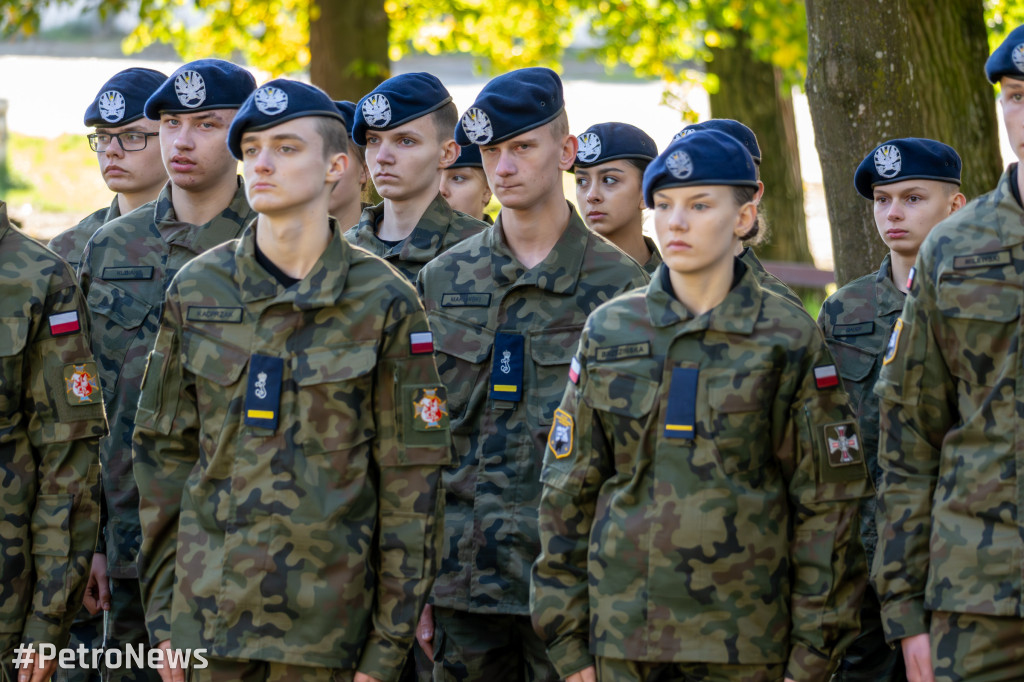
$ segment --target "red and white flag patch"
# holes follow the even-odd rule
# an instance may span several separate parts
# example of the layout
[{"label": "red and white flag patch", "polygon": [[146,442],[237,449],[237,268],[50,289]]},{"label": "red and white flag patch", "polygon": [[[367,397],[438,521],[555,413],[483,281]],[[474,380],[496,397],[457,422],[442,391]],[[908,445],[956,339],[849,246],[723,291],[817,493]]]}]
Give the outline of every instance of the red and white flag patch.
[{"label": "red and white flag patch", "polygon": [[77,310],[50,315],[48,319],[50,328],[51,335],[56,336],[76,333],[80,331],[80,324]]},{"label": "red and white flag patch", "polygon": [[416,332],[410,334],[410,340],[411,352],[414,354],[419,354],[434,353],[432,332]]},{"label": "red and white flag patch", "polygon": [[574,384],[578,384],[579,376],[580,371],[581,367],[580,363],[576,357],[574,356],[571,360],[569,372],[569,380]]},{"label": "red and white flag patch", "polygon": [[916,268],[912,266],[909,271],[908,277],[906,283],[906,287],[908,291],[912,289],[916,273]]},{"label": "red and white flag patch", "polygon": [[839,378],[835,365],[827,365],[813,368],[817,389],[824,389],[834,387],[839,384]]}]

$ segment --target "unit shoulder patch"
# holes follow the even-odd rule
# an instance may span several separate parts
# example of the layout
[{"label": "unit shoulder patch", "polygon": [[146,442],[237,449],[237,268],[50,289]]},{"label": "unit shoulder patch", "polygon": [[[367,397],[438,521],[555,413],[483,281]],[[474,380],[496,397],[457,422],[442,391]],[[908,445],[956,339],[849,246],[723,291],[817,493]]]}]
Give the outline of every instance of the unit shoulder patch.
[{"label": "unit shoulder patch", "polygon": [[68,364],[64,366],[63,375],[67,400],[69,405],[76,406],[100,403],[100,388],[97,368],[95,362],[87,362],[82,364]]},{"label": "unit shoulder patch", "polygon": [[567,412],[558,407],[554,414],[554,421],[550,430],[548,440],[548,447],[557,459],[562,459],[567,457],[572,454],[573,446],[573,441],[574,421],[572,416]]}]

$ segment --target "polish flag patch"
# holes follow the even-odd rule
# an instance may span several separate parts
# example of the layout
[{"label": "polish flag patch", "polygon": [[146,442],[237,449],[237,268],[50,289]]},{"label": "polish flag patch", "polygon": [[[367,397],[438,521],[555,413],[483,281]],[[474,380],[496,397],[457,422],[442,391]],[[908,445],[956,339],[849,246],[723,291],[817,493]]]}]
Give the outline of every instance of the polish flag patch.
[{"label": "polish flag patch", "polygon": [[817,389],[824,389],[834,387],[839,384],[839,377],[835,365],[827,365],[813,368]]},{"label": "polish flag patch", "polygon": [[916,273],[916,268],[912,266],[909,271],[908,277],[906,283],[906,287],[908,291],[912,289]]},{"label": "polish flag patch", "polygon": [[434,350],[432,332],[417,332],[410,334],[410,340],[411,352],[414,354],[422,354],[433,353]]},{"label": "polish flag patch", "polygon": [[571,360],[569,372],[569,380],[574,384],[578,384],[580,368],[581,368],[580,364],[575,355]]},{"label": "polish flag patch", "polygon": [[48,319],[50,328],[51,335],[56,336],[65,335],[80,332],[80,326],[78,314],[76,310],[67,312],[50,315]]}]

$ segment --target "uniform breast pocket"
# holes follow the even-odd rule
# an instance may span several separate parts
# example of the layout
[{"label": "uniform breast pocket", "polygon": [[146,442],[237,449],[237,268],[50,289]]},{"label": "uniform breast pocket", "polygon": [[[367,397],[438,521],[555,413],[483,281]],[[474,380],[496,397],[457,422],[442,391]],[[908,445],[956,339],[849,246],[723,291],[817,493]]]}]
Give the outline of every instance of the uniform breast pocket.
[{"label": "uniform breast pocket", "polygon": [[295,358],[294,378],[298,387],[297,400],[297,413],[300,417],[299,436],[306,455],[347,450],[372,439],[376,433],[374,414],[373,375],[377,362],[377,346],[374,341],[312,351]]},{"label": "uniform breast pocket", "polygon": [[552,424],[554,412],[560,402],[568,380],[569,365],[578,345],[582,327],[572,327],[532,332],[529,337],[530,357],[533,362],[527,363],[526,371],[533,374],[527,385],[528,416],[531,428],[545,429]]},{"label": "uniform breast pocket", "polygon": [[149,314],[152,306],[143,300],[134,297],[120,288],[101,280],[93,280],[88,296],[88,306],[94,320],[91,331],[93,338],[93,347],[100,349],[97,358],[103,388],[108,398],[115,386],[127,353],[138,337],[139,329]]},{"label": "uniform breast pocket", "polygon": [[182,361],[185,368],[195,376],[196,406],[201,425],[200,434],[201,443],[206,453],[214,453],[217,445],[225,435],[223,431],[229,417],[240,422],[244,405],[245,391],[241,379],[249,360],[249,353],[221,341],[212,339],[187,330],[182,337]]},{"label": "uniform breast pocket", "polygon": [[494,342],[494,333],[487,329],[439,313],[430,316],[430,324],[433,331],[437,353],[436,359],[441,380],[446,387],[450,422],[452,431],[459,431],[467,414],[477,413],[487,399],[488,391],[489,364]]},{"label": "uniform breast pocket", "polygon": [[850,398],[852,406],[859,412],[865,399],[870,393],[874,384],[873,377],[873,370],[877,361],[877,354],[859,347],[833,339],[828,339],[828,346],[833,355],[839,372],[843,380],[844,387]]},{"label": "uniform breast pocket", "polygon": [[642,446],[641,442],[659,394],[659,382],[642,377],[617,371],[611,367],[596,364],[589,367],[588,380],[582,395],[583,400],[596,412],[611,441],[615,456],[616,469],[622,473],[629,473],[636,464],[636,456]]},{"label": "uniform breast pocket", "polygon": [[940,279],[937,294],[937,304],[942,315],[935,326],[943,344],[945,358],[953,375],[970,384],[993,387],[1005,373],[1016,374],[1016,368],[995,366],[992,359],[1008,352],[1016,338],[1021,307],[1022,289],[1011,283],[994,279],[976,278],[963,279],[948,277]]},{"label": "uniform breast pocket", "polygon": [[[714,448],[725,473],[730,474],[760,471],[772,449],[771,415],[774,405],[778,374],[772,369],[742,372],[727,370],[703,370],[710,418],[707,430],[714,443]],[[698,415],[701,409],[698,396]]]},{"label": "uniform breast pocket", "polygon": [[29,328],[29,319],[24,317],[0,318],[0,423],[8,422],[19,409],[23,388],[22,383],[23,359]]}]

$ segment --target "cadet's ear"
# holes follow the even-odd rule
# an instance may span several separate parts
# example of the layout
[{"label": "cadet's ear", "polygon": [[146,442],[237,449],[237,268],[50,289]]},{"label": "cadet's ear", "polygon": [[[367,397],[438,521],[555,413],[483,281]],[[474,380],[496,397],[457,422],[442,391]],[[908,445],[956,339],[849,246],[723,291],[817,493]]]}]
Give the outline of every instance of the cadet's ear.
[{"label": "cadet's ear", "polygon": [[445,169],[456,161],[461,151],[461,147],[456,143],[454,139],[450,139],[443,143],[441,158],[439,164],[439,169]]},{"label": "cadet's ear", "polygon": [[757,217],[757,202],[753,199],[739,207],[737,222],[734,232],[736,236],[741,238],[749,233],[751,229],[754,225]]},{"label": "cadet's ear", "polygon": [[347,153],[340,152],[330,156],[328,160],[328,165],[325,183],[332,186],[340,180],[346,171],[349,165],[349,157]]},{"label": "cadet's ear", "polygon": [[568,134],[562,143],[562,147],[559,166],[560,170],[565,171],[569,170],[575,163],[578,150],[578,140],[575,135]]},{"label": "cadet's ear", "polygon": [[752,200],[754,203],[759,204],[763,196],[765,187],[763,182],[759,179],[757,180],[758,188]]},{"label": "cadet's ear", "polygon": [[952,198],[951,204],[951,208],[950,213],[956,212],[963,207],[966,203],[966,198],[964,194],[958,191]]}]

